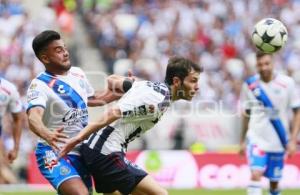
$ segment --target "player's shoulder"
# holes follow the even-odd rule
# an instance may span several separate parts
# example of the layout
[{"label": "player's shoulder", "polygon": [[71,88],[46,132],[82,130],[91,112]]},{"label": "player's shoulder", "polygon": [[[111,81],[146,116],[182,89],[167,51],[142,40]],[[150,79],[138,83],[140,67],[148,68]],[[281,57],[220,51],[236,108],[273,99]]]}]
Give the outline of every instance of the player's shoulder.
[{"label": "player's shoulder", "polygon": [[168,92],[169,89],[168,88],[166,84],[161,82],[156,82],[144,80],[145,81],[135,81],[133,84],[133,88],[141,88],[150,93],[157,93],[163,95]]},{"label": "player's shoulder", "polygon": [[82,79],[85,78],[85,74],[83,70],[79,67],[75,67],[73,65],[69,71],[69,73],[73,76],[78,77]]},{"label": "player's shoulder", "polygon": [[285,86],[293,85],[295,81],[294,80],[293,78],[289,76],[284,74],[279,73],[276,75],[275,82],[276,82],[281,84]]},{"label": "player's shoulder", "polygon": [[13,83],[3,78],[1,78],[0,83],[1,81],[1,85],[6,87],[9,88],[15,89],[16,87]]},{"label": "player's shoulder", "polygon": [[6,90],[10,95],[11,93],[17,91],[17,87],[11,82],[3,78],[1,78],[1,81],[0,79],[2,89]]},{"label": "player's shoulder", "polygon": [[43,81],[40,78],[46,75],[46,73],[44,72],[39,73],[34,79],[32,79],[28,88],[29,91],[34,90],[40,89],[44,89],[47,88],[47,84]]},{"label": "player's shoulder", "polygon": [[132,87],[135,92],[138,96],[142,96],[145,100],[147,100],[155,102],[160,102],[164,100],[169,93],[169,90],[165,83],[148,81],[137,81],[136,83],[135,81]]}]

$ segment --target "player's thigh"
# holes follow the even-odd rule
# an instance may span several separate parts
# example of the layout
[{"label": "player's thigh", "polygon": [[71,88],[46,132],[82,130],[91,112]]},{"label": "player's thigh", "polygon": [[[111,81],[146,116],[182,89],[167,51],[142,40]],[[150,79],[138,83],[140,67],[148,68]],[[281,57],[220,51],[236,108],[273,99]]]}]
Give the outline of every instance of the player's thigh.
[{"label": "player's thigh", "polygon": [[168,194],[167,190],[166,190],[157,183],[152,177],[148,175],[142,179],[134,189],[132,192],[132,195],[166,195]]},{"label": "player's thigh", "polygon": [[89,195],[87,188],[83,182],[82,179],[77,177],[78,178],[73,178],[65,181],[59,186],[58,191],[60,195]]},{"label": "player's thigh", "polygon": [[37,159],[37,163],[41,173],[57,191],[64,195],[73,195],[81,194],[86,195],[88,191],[87,187],[84,184],[79,174],[76,169],[70,161],[71,160],[65,158],[57,159],[57,156],[53,150],[48,146],[42,144],[38,144],[35,154]]},{"label": "player's thigh", "polygon": [[249,166],[251,170],[251,179],[254,180],[260,180],[264,173],[267,167],[267,153],[260,149],[257,145],[251,144],[249,144],[248,147],[247,154]]}]

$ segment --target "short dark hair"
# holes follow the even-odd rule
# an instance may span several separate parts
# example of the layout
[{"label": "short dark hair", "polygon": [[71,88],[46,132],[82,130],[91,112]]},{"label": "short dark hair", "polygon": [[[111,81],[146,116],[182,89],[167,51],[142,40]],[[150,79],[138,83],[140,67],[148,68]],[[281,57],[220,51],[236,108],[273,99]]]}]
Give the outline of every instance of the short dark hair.
[{"label": "short dark hair", "polygon": [[272,56],[272,54],[270,53],[266,53],[261,51],[257,51],[259,52],[256,52],[256,59],[258,59],[262,57],[267,55]]},{"label": "short dark hair", "polygon": [[38,57],[39,57],[40,52],[48,46],[52,41],[61,39],[61,37],[59,33],[55,31],[51,30],[45,30],[39,34],[34,38],[32,43],[32,47],[37,58]]},{"label": "short dark hair", "polygon": [[186,76],[193,70],[194,70],[197,72],[202,72],[203,70],[203,68],[197,64],[188,59],[182,57],[174,56],[176,57],[171,57],[168,62],[165,78],[165,82],[169,85],[172,85],[173,83],[173,77],[178,77],[183,81]]}]

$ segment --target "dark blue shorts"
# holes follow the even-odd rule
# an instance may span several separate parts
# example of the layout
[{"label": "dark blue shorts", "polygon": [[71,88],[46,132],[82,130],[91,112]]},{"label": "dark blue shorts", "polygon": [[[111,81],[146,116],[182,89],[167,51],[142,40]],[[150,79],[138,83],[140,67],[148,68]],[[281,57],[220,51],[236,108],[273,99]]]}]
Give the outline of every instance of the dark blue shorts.
[{"label": "dark blue shorts", "polygon": [[111,193],[117,190],[123,194],[126,195],[130,194],[142,179],[147,176],[147,173],[141,169],[136,165],[129,161],[125,158],[125,154],[121,152],[117,152],[107,155],[101,154],[99,150],[89,148],[85,143],[81,147],[81,153],[84,159],[86,165],[90,173],[92,174],[95,184],[96,191],[99,193]]}]

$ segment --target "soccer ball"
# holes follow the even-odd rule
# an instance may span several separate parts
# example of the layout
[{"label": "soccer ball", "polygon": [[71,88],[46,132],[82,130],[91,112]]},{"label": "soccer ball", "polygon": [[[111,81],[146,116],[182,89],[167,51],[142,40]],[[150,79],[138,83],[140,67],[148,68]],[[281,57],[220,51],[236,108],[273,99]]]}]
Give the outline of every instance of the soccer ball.
[{"label": "soccer ball", "polygon": [[256,47],[263,52],[268,53],[272,53],[277,51],[284,46],[288,38],[288,33],[286,27],[280,21],[273,18],[267,18],[260,20],[255,26],[254,31],[252,34],[252,40]]}]

